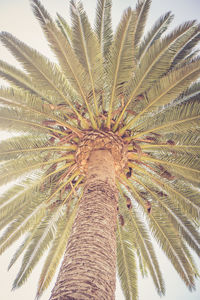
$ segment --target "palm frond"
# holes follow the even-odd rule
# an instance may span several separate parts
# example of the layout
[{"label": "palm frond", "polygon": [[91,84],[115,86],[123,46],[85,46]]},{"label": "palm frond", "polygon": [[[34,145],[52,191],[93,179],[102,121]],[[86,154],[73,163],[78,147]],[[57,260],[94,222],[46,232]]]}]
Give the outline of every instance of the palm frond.
[{"label": "palm frond", "polygon": [[11,84],[12,86],[17,87],[22,89],[27,90],[38,95],[43,97],[44,98],[48,98],[47,94],[43,91],[45,90],[39,90],[32,82],[31,78],[24,72],[3,61],[0,61],[0,76]]},{"label": "palm frond", "polygon": [[19,217],[14,220],[2,236],[1,235],[0,242],[0,252],[1,254],[15,241],[23,234],[30,229],[37,225],[41,221],[45,214],[46,209],[43,200],[44,198],[41,194],[39,198],[37,194],[37,196],[36,200],[31,203],[26,207],[27,209],[20,214]]},{"label": "palm frond", "polygon": [[[167,141],[174,141],[174,146],[180,146],[180,148],[183,147],[183,148],[189,146],[188,147],[188,148],[197,147],[197,149],[200,144],[200,136],[198,128],[192,127],[190,132],[187,127],[187,130],[176,131],[175,129],[175,132],[167,132],[163,134],[161,139],[160,141],[160,145],[168,144],[169,142]],[[177,151],[178,151],[178,147],[177,147]],[[190,154],[190,150],[188,150],[189,152]],[[156,143],[159,144],[159,142]],[[142,145],[141,145],[142,147],[144,146]],[[182,150],[184,151],[182,148],[181,152]]]},{"label": "palm frond", "polygon": [[61,218],[60,219],[57,227],[57,231],[55,237],[53,241],[44,265],[40,276],[38,288],[37,292],[37,296],[39,298],[49,285],[55,273],[57,267],[61,259],[66,248],[67,240],[68,240],[73,222],[76,215],[77,210],[79,201],[82,196],[82,194],[81,194],[74,208],[71,213],[72,214],[66,215],[66,214]]},{"label": "palm frond", "polygon": [[19,215],[20,214],[22,210],[26,210],[26,207],[27,203],[23,203],[19,205],[18,205],[16,209],[15,210],[11,210],[7,215],[1,218],[0,223],[0,230],[4,229],[5,227],[6,229],[6,226],[10,225],[16,217],[16,215]]},{"label": "palm frond", "polygon": [[72,39],[74,50],[82,65],[88,74],[89,80],[87,84],[90,84],[91,93],[93,98],[94,108],[95,112],[98,117],[99,114],[99,105],[97,101],[98,100],[97,95],[98,91],[100,91],[102,86],[103,72],[103,62],[100,48],[97,37],[92,30],[86,14],[81,3],[76,4],[73,0],[69,3],[71,4],[72,31]]},{"label": "palm frond", "polygon": [[[131,233],[133,236],[135,242],[136,240],[135,246],[138,250],[147,269],[148,269],[153,280],[156,288],[159,294],[164,294],[165,291],[164,284],[162,276],[157,259],[156,255],[154,251],[153,245],[148,234],[148,231],[144,223],[139,216],[139,212],[137,208],[133,202],[133,209],[128,209],[127,218],[125,214],[124,216],[128,226]],[[121,196],[122,198],[122,202],[125,202],[124,196],[122,195],[122,191],[120,187],[119,186]]]},{"label": "palm frond", "polygon": [[200,94],[200,82],[198,81],[197,81],[193,83],[182,93],[180,95],[175,101],[176,102],[172,103],[173,106],[177,104],[185,102],[191,100],[195,100]]},{"label": "palm frond", "polygon": [[43,156],[43,157],[38,158],[38,155],[36,158],[32,157],[31,156],[27,157],[18,158],[18,160],[11,160],[3,164],[4,169],[0,171],[0,175],[1,185],[2,185],[11,181],[23,175],[31,172],[34,170],[41,169],[45,167],[45,166],[52,165],[56,163],[62,162],[66,164],[66,161],[70,162],[68,163],[70,164],[74,162],[74,155],[69,154],[63,157],[51,159],[46,161],[48,157]]},{"label": "palm frond", "polygon": [[[151,214],[150,221],[149,225],[150,225],[152,232],[162,248],[165,253],[169,258],[177,272],[183,280],[188,288],[193,289],[194,289],[194,277],[190,276],[191,272],[191,269],[190,264],[185,263],[187,260],[185,255],[184,254],[180,245],[180,238],[178,234],[174,233],[173,227],[172,226],[168,219],[155,208],[154,209],[154,214]],[[162,217],[162,222],[161,220]]]},{"label": "palm frond", "polygon": [[[55,167],[50,172],[49,169],[44,173],[44,171],[29,175],[29,176],[19,183],[18,182],[9,188],[1,195],[0,200],[0,216],[2,221],[6,217],[10,223],[10,218],[6,216],[12,215],[20,206],[20,212],[22,213],[26,207],[33,197],[33,193],[42,192],[45,186],[46,190],[52,186],[52,181],[54,176],[62,171],[66,170],[70,164],[65,164],[59,168]],[[49,178],[51,180],[48,182]]]},{"label": "palm frond", "polygon": [[[165,76],[157,83],[155,85],[147,94],[147,96],[149,104],[145,110],[146,111],[153,107],[158,106],[163,106],[169,103],[173,100],[177,98],[190,84],[190,83],[196,81],[194,80],[198,79],[199,73],[199,58],[198,58],[188,66],[183,67],[177,70],[173,71],[169,73]],[[173,98],[169,95],[173,93]],[[182,89],[179,84],[179,82],[182,86]],[[144,114],[144,111],[140,112]]]},{"label": "palm frond", "polygon": [[135,33],[135,47],[137,47],[140,42],[141,38],[142,38],[146,23],[147,18],[151,3],[151,0],[143,0],[138,2],[136,6],[137,21]]},{"label": "palm frond", "polygon": [[151,163],[151,162],[162,165],[167,166],[168,170],[172,171],[173,173],[171,174],[176,174],[176,173],[191,181],[192,182],[199,182],[200,180],[199,159],[195,156],[196,157],[190,155],[184,154],[183,154],[177,158],[175,157],[171,157],[171,155],[163,156],[158,158],[146,157],[141,157],[142,161],[147,161]]},{"label": "palm frond", "polygon": [[[55,53],[57,57],[61,67],[63,70],[65,75],[71,84],[75,89],[81,96],[80,101],[83,99],[86,105],[92,119],[91,120],[94,126],[94,121],[92,117],[92,113],[89,106],[87,99],[87,95],[90,91],[85,90],[86,83],[82,79],[86,77],[84,70],[78,60],[68,40],[62,34],[58,29],[53,21],[50,16],[38,0],[32,0],[32,5],[34,13],[38,19],[49,42],[52,49]],[[81,118],[80,114],[78,118]]]},{"label": "palm frond", "polygon": [[135,256],[134,249],[135,248],[130,237],[130,233],[121,227],[118,222],[117,229],[117,259],[118,273],[120,280],[122,289],[126,299],[138,299],[137,284],[137,268]]},{"label": "palm frond", "polygon": [[187,57],[191,57],[192,53],[195,52],[194,50],[198,43],[200,38],[199,29],[198,27],[196,31],[194,34],[191,39],[187,42],[175,57],[173,62],[172,64],[172,68],[177,65],[178,65],[182,62],[184,62],[184,61]]},{"label": "palm frond", "polygon": [[54,151],[58,151],[62,153],[63,151],[63,154],[68,152],[75,151],[77,147],[76,145],[68,144],[61,146],[63,145],[58,145],[52,146],[49,141],[49,139],[35,136],[31,135],[27,135],[23,136],[22,134],[22,136],[15,138],[10,138],[0,143],[0,160],[4,160],[4,161],[19,157],[23,155],[30,155],[35,152],[35,156],[39,154],[36,152]]},{"label": "palm frond", "polygon": [[[55,125],[65,127],[73,131],[78,135],[80,135],[79,129],[75,128],[74,123],[72,119],[72,111],[65,111],[64,115],[61,110],[59,117],[55,114],[54,109],[51,105],[45,103],[39,98],[27,92],[22,91],[10,88],[6,89],[1,89],[0,94],[0,103],[2,104],[2,108],[7,109],[15,110],[15,114],[13,111],[13,117],[19,109],[21,115],[26,121],[25,117],[27,117],[27,120],[32,120],[30,119],[38,120],[40,123],[49,120],[53,120]],[[57,130],[61,135],[67,135],[63,132]],[[66,122],[66,115],[68,115],[68,122]],[[28,118],[27,116],[28,113]],[[56,132],[56,128],[55,131]]]},{"label": "palm frond", "polygon": [[173,31],[173,33],[164,38],[162,41],[158,40],[150,47],[143,59],[140,63],[135,70],[134,77],[130,81],[124,93],[126,95],[125,100],[126,104],[117,121],[113,129],[116,130],[127,108],[132,101],[139,95],[143,94],[146,90],[150,88],[153,83],[154,83],[169,71],[171,63],[174,59],[175,55],[181,48],[185,43],[185,42],[191,38],[196,30],[195,22],[187,22]]},{"label": "palm frond", "polygon": [[66,102],[81,120],[80,114],[77,111],[72,103],[77,101],[79,98],[77,94],[70,86],[67,80],[59,70],[57,66],[49,61],[41,54],[26,45],[10,34],[5,32],[1,32],[0,38],[3,43],[13,54],[19,62],[21,62],[24,68],[30,75],[32,79],[33,83],[39,87],[44,89],[50,93],[53,99],[53,104],[58,103]]},{"label": "palm frond", "polygon": [[[71,183],[74,178],[80,175],[80,171],[76,171],[70,176],[69,176],[67,180],[63,183],[57,187],[58,183],[56,181],[56,184],[55,188],[51,189],[49,198],[48,196],[46,200],[46,204],[53,203],[55,199],[56,202],[56,198],[59,191],[60,192],[63,188],[67,187],[68,184]],[[67,193],[67,196],[63,202],[64,204],[67,200],[72,194],[75,191],[73,186],[73,188]],[[79,182],[75,184],[78,184],[82,179],[82,177],[81,177],[76,181]]]},{"label": "palm frond", "polygon": [[[196,253],[200,256],[200,236],[197,230],[187,217],[182,214],[178,208],[174,206],[172,201],[165,196],[166,197],[161,197],[156,194],[156,193],[152,191],[152,185],[148,178],[145,178],[145,184],[143,184],[139,179],[138,183],[143,186],[156,201],[158,203],[154,204],[161,209],[167,215],[171,222],[171,223],[177,231],[181,233],[183,239],[185,239],[190,246],[194,249]],[[134,179],[134,176],[131,177]]]},{"label": "palm frond", "polygon": [[59,27],[63,34],[64,34],[65,38],[67,38],[68,41],[71,45],[71,41],[72,35],[71,28],[70,26],[66,21],[61,15],[57,13],[57,18],[56,22],[58,27]]},{"label": "palm frond", "polygon": [[153,88],[147,93],[148,103],[145,108],[140,111],[135,118],[132,119],[126,126],[119,131],[121,135],[127,128],[131,128],[136,121],[145,113],[149,112],[156,109],[159,106],[165,105],[169,103],[173,100],[180,95],[189,84],[198,78],[200,70],[200,62],[198,58],[197,60],[188,66],[186,66],[178,70],[173,71],[165,76],[166,77],[161,78],[159,82],[155,84]]},{"label": "palm frond", "polygon": [[151,152],[157,151],[160,153],[166,154],[169,153],[176,153],[178,156],[179,152],[184,152],[188,154],[192,154],[195,155],[199,154],[200,149],[200,145],[173,145],[173,146],[169,144],[157,144],[153,145],[149,144],[150,145],[146,144],[141,146],[142,149],[148,151],[146,152]]},{"label": "palm frond", "polygon": [[[17,118],[13,117],[13,113],[11,112],[16,112],[16,110],[10,111],[12,110],[3,110],[2,108],[1,112],[2,114],[0,117],[0,126],[1,130],[9,130],[9,132],[14,132],[20,134],[34,134],[38,133],[42,135],[44,135],[46,130],[46,134],[49,134],[49,136],[55,136],[54,135],[57,131],[56,129],[47,127],[34,122],[32,122],[25,120],[21,120]],[[3,117],[4,112],[5,112],[7,116]],[[53,132],[53,134],[51,135],[51,132]],[[59,132],[60,134],[62,133],[60,132]],[[64,132],[63,135],[65,135]]]},{"label": "palm frond", "polygon": [[48,247],[52,240],[56,230],[57,224],[62,215],[62,213],[63,207],[61,206],[55,213],[55,211],[47,213],[46,217],[41,221],[40,225],[37,229],[32,240],[32,242],[29,246],[24,256],[21,268],[13,284],[13,289],[14,289],[21,286],[22,285],[24,281],[26,281],[32,270],[34,266],[38,261],[42,255],[43,253]]},{"label": "palm frond", "polygon": [[200,204],[198,192],[189,184],[184,183],[179,180],[177,183],[164,180],[164,178],[146,170],[146,169],[132,163],[128,164],[138,172],[141,173],[143,177],[147,176],[151,179],[154,184],[156,184],[160,191],[162,196],[162,193],[166,193],[170,198],[170,199],[177,208],[184,214],[190,218],[197,220],[199,218],[200,210]]},{"label": "palm frond", "polygon": [[97,3],[96,13],[95,28],[96,34],[97,34],[101,50],[101,52],[104,58],[105,59],[108,55],[110,51],[110,47],[112,42],[113,33],[112,35],[111,12],[111,0],[98,0]]},{"label": "palm frond", "polygon": [[[144,117],[136,127],[135,126],[133,131],[137,133],[126,139],[129,140],[140,137],[141,136],[149,134],[147,133],[159,132],[163,138],[160,142],[169,140],[167,137],[171,137],[175,143],[183,140],[183,131],[184,133],[184,138],[187,140],[191,139],[192,136],[189,137],[188,130],[192,131],[194,135],[195,139],[192,141],[198,141],[199,116],[200,114],[198,102],[198,95],[188,100],[183,102],[179,103],[179,101],[162,109],[156,114],[150,114]],[[172,132],[172,127],[173,129],[173,135]],[[182,137],[180,136],[182,132]]]},{"label": "palm frond", "polygon": [[42,172],[33,175],[23,181],[19,183],[18,182],[14,184],[3,193],[0,198],[0,215],[1,219],[8,215],[13,213],[19,206],[23,206],[29,203],[31,200],[33,194],[39,192],[39,183],[43,174]]},{"label": "palm frond", "polygon": [[108,79],[110,82],[111,87],[110,91],[109,106],[107,122],[107,126],[110,127],[111,116],[114,103],[115,97],[119,95],[122,90],[123,86],[128,82],[133,72],[134,64],[135,66],[134,57],[134,44],[133,44],[135,33],[136,18],[136,14],[130,8],[125,11],[119,24],[115,35],[113,38],[113,42],[111,46],[110,53],[111,58],[107,68],[108,70]]},{"label": "palm frond", "polygon": [[186,256],[187,256],[187,259],[191,266],[191,269],[193,269],[193,271],[192,275],[196,277],[197,278],[199,278],[200,277],[198,269],[190,251],[189,250],[186,244],[184,242],[182,243],[183,251],[184,251]]},{"label": "palm frond", "polygon": [[10,269],[21,255],[30,243],[31,243],[36,231],[37,231],[38,227],[36,225],[36,227],[32,229],[34,230],[30,230],[27,236],[20,246],[18,248],[12,258],[9,264],[8,269],[9,271]]},{"label": "palm frond", "polygon": [[[155,206],[151,214],[148,214],[147,220],[153,235],[165,253],[169,258],[177,272],[182,279],[185,283],[187,287],[191,290],[195,288],[194,279],[194,274],[190,264],[187,259],[182,249],[181,244],[181,239],[179,233],[175,231],[172,224],[169,220],[166,215],[161,212],[159,208]],[[133,184],[129,182],[125,177],[123,180],[127,185],[142,207],[145,209],[145,204],[142,198],[139,193],[133,185]]]},{"label": "palm frond", "polygon": [[145,55],[147,51],[156,40],[160,38],[162,34],[166,31],[169,25],[173,19],[173,15],[169,12],[164,15],[160,17],[152,28],[147,34],[144,38],[142,42],[138,45],[137,56],[138,60],[142,60],[143,56],[145,56]]}]

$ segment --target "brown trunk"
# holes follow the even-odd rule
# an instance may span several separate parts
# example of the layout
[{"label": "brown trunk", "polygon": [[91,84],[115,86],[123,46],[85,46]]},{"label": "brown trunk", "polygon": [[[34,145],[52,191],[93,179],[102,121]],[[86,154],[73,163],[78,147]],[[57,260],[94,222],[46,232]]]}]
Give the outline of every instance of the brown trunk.
[{"label": "brown trunk", "polygon": [[115,183],[115,167],[113,158],[111,154],[108,150],[96,150],[91,153],[88,163],[88,172],[83,197],[72,229],[72,233],[69,240],[63,262],[54,288],[50,300],[83,299],[98,299],[113,300],[115,292],[116,270],[116,240],[115,235],[117,211],[117,197]]}]

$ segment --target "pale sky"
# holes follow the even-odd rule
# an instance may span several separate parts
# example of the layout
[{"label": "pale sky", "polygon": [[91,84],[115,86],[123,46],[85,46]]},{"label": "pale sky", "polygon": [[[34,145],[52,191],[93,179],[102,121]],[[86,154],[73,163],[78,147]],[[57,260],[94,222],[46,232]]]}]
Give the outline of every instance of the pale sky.
[{"label": "pale sky", "polygon": [[[51,54],[37,21],[33,15],[30,6],[29,0],[0,0],[0,31],[7,31],[13,34],[26,43],[35,48],[47,56],[52,58]],[[0,258],[0,264],[1,268],[0,275],[0,294],[2,300],[31,300],[35,299],[37,282],[42,265],[42,260],[34,270],[25,285],[19,289],[11,293],[12,284],[18,271],[21,263],[17,262],[11,270],[7,273],[7,267],[9,263],[11,256],[15,253],[16,245],[7,250]],[[150,27],[160,16],[168,11],[172,11],[175,15],[175,19],[171,28],[185,21],[195,19],[200,20],[200,0],[152,0],[151,12],[149,17],[148,26]],[[160,250],[156,245],[156,252],[158,252],[161,269],[166,285],[166,294],[163,300],[195,300],[200,299],[200,281],[197,282],[197,291],[190,293],[187,289],[173,269],[167,258],[162,256]],[[140,300],[156,300],[160,299],[156,292],[151,279],[142,279],[139,275],[139,296]],[[68,0],[40,0],[53,17],[57,11],[64,17],[68,17]],[[136,0],[113,0],[113,7],[112,14],[114,27],[118,22],[122,12],[128,6],[135,6]],[[83,0],[84,5],[90,18],[93,19],[96,4],[96,0]],[[0,45],[0,58],[8,62],[16,65],[15,61],[9,53]],[[49,300],[50,292],[54,284],[54,282],[41,298],[41,300]],[[124,300],[123,296],[118,285],[116,296],[116,300]]]}]

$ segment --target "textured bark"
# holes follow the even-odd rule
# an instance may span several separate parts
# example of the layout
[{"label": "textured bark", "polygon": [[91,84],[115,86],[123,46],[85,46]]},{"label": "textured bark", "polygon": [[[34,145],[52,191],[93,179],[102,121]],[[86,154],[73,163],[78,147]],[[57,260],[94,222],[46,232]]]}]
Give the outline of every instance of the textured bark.
[{"label": "textured bark", "polygon": [[116,239],[115,235],[117,212],[117,196],[115,184],[115,167],[113,158],[111,154],[108,150],[96,150],[91,153],[88,163],[88,172],[83,197],[80,203],[79,209],[72,229],[72,233],[69,240],[63,262],[54,288],[50,300],[79,299],[102,299],[109,300],[114,299],[116,275]]}]

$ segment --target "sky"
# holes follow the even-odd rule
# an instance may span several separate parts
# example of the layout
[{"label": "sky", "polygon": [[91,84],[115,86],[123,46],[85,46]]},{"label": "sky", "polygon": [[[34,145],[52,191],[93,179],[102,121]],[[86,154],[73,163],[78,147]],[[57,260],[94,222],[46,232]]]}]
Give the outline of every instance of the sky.
[{"label": "sky", "polygon": [[[8,31],[32,47],[36,49],[48,57],[53,60],[52,54],[49,49],[46,42],[41,29],[31,10],[29,0],[0,0],[0,31]],[[12,256],[16,251],[16,244],[6,251],[0,258],[0,264],[1,268],[0,275],[0,294],[2,300],[21,300],[26,299],[31,300],[35,299],[37,283],[42,264],[42,259],[34,270],[26,284],[18,290],[11,291],[12,285],[20,266],[20,261],[16,263],[11,270],[7,273],[7,267]],[[172,11],[176,15],[171,29],[185,21],[196,19],[200,22],[200,0],[152,0],[152,4],[149,16],[147,29],[151,27],[152,25],[160,16],[168,11]],[[195,300],[200,299],[200,281],[197,282],[197,291],[190,293],[187,289],[173,269],[167,258],[162,255],[160,249],[155,245],[156,252],[158,255],[162,273],[165,279],[166,287],[166,296],[160,299],[166,300]],[[40,0],[53,17],[58,12],[69,20],[68,7],[69,0]],[[139,294],[140,300],[157,300],[161,298],[157,295],[151,279],[142,279],[139,274]],[[135,7],[136,0],[113,0],[113,7],[112,11],[113,27],[117,24],[124,9],[129,6]],[[95,10],[96,0],[84,0],[82,1],[91,21],[93,21]],[[0,58],[12,64],[17,65],[15,60],[0,44]],[[49,299],[51,290],[53,287],[55,279],[49,288],[41,298],[41,300],[45,300]],[[117,283],[116,300],[124,300],[123,295]]]}]

